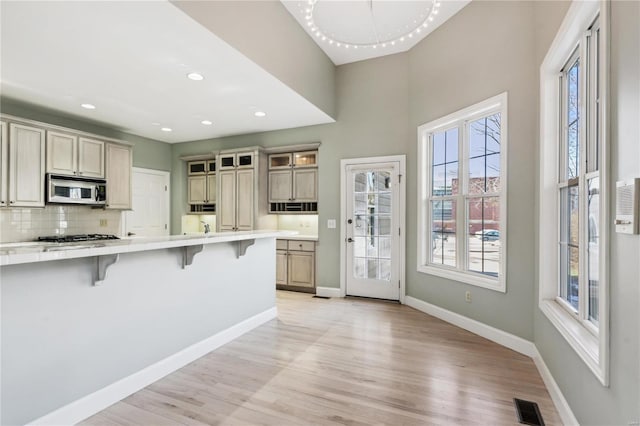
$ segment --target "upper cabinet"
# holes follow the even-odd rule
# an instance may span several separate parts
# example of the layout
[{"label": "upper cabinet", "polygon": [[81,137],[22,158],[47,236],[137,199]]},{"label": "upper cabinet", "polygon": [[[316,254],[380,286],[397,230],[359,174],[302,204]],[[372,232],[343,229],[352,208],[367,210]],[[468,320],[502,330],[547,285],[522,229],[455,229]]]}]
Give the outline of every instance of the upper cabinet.
[{"label": "upper cabinet", "polygon": [[188,204],[191,205],[190,211],[200,213],[205,212],[215,212],[216,194],[216,159],[204,159],[206,160],[189,161],[187,164],[187,170],[188,174],[187,181]]},{"label": "upper cabinet", "polygon": [[2,121],[0,124],[0,207],[4,207],[8,205],[9,201],[8,196],[8,168],[9,164],[8,153],[8,142],[7,123]]},{"label": "upper cabinet", "polygon": [[269,212],[274,213],[317,213],[318,150],[270,154],[268,158],[269,170],[268,196],[269,202]]},{"label": "upper cabinet", "polygon": [[132,197],[132,150],[130,146],[107,143],[106,146],[106,169],[107,191],[106,203],[105,207],[109,209],[131,209]]},{"label": "upper cabinet", "polygon": [[74,176],[79,176],[97,178],[104,178],[104,167],[105,161],[104,156],[105,144],[104,142],[83,137],[78,137],[72,134],[63,133],[55,131],[47,131],[46,151],[47,164],[46,173]]},{"label": "upper cabinet", "polygon": [[78,143],[78,174],[82,176],[102,178],[105,174],[105,158],[104,156],[105,146],[104,142],[86,138],[80,137]]},{"label": "upper cabinet", "polygon": [[[9,123],[8,152],[8,173],[4,170],[7,168],[3,162],[2,176],[8,175],[8,184],[6,178],[2,181],[3,193],[8,185],[8,207],[44,207],[45,149],[45,131],[40,128],[14,123]],[[3,146],[6,139],[3,130]]]},{"label": "upper cabinet", "polygon": [[254,167],[254,152],[246,152],[244,153],[234,153],[220,154],[218,158],[219,170],[230,170],[242,168],[250,169]]}]

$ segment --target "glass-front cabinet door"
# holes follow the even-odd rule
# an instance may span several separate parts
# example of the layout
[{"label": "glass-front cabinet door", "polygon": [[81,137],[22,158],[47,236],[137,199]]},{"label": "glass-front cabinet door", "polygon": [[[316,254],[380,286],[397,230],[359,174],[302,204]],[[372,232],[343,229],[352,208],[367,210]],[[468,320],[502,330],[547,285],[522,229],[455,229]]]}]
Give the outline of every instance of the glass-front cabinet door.
[{"label": "glass-front cabinet door", "polygon": [[293,166],[297,168],[306,167],[317,167],[318,163],[317,162],[317,157],[318,151],[306,151],[304,152],[297,152],[293,154]]}]

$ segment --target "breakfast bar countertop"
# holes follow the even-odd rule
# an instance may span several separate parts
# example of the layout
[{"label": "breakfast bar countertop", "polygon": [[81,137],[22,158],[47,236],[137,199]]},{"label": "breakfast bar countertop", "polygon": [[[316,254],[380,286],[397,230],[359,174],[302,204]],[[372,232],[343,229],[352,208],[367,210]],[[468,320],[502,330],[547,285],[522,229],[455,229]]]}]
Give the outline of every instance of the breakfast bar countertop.
[{"label": "breakfast bar countertop", "polygon": [[131,252],[136,252],[169,248],[194,246],[198,245],[249,240],[260,238],[296,238],[296,233],[292,231],[254,230],[250,231],[227,232],[193,235],[175,235],[156,237],[127,238],[115,240],[91,241],[64,243],[38,242],[8,243],[0,244],[0,266],[76,258],[107,255]]}]

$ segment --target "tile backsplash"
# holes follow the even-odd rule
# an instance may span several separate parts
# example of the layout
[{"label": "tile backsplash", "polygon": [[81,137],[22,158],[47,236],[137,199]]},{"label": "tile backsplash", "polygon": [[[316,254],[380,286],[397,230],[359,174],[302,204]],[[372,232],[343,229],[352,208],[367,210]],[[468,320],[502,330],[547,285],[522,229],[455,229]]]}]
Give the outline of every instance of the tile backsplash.
[{"label": "tile backsplash", "polygon": [[121,212],[116,210],[93,209],[88,206],[68,206],[48,205],[44,208],[22,208],[0,209],[0,243],[32,241],[41,236],[58,235],[87,234],[93,233],[121,235]]}]

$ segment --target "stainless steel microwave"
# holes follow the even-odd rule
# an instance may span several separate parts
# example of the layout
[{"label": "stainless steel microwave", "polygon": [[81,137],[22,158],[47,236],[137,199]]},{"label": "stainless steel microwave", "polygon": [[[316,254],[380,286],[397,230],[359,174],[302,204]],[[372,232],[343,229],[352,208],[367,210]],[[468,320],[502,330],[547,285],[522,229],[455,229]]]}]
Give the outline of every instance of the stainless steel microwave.
[{"label": "stainless steel microwave", "polygon": [[46,178],[47,180],[47,203],[70,204],[103,205],[106,203],[106,180],[102,179],[80,178],[48,174]]}]

